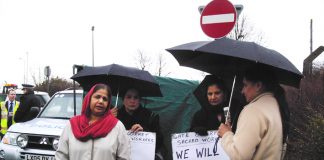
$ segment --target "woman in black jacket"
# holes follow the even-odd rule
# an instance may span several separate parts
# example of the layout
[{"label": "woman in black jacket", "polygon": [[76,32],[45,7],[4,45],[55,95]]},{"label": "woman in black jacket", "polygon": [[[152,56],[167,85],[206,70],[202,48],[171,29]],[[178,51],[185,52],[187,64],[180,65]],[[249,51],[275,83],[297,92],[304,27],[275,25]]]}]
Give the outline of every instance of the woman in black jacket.
[{"label": "woman in black jacket", "polygon": [[[207,130],[217,130],[219,125],[225,122],[224,107],[227,107],[229,102],[229,92],[223,80],[214,75],[207,75],[200,86],[203,91],[201,97],[203,97],[201,101],[206,102],[202,104],[202,108],[198,111],[195,114],[192,121],[191,126],[189,130],[197,133],[200,135],[207,135]],[[236,129],[236,125],[238,117],[243,105],[240,105],[237,100],[232,100],[230,110],[230,121],[232,125],[232,130],[235,131]]]},{"label": "woman in black jacket", "polygon": [[163,144],[163,137],[160,128],[159,119],[159,115],[146,108],[142,107],[140,104],[141,97],[139,91],[133,88],[127,90],[123,98],[123,105],[117,112],[117,117],[124,125],[126,129],[135,132],[141,131],[154,132],[156,133],[156,153],[158,153],[158,156],[157,155],[155,159],[161,159],[161,157],[157,157],[162,155],[160,154]]}]

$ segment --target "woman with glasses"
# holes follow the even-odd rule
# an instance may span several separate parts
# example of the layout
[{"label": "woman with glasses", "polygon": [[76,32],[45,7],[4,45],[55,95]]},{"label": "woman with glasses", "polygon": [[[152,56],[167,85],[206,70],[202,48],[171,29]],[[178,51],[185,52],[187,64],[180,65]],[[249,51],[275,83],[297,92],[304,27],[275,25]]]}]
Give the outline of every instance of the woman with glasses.
[{"label": "woman with glasses", "polygon": [[160,149],[161,151],[163,144],[163,137],[160,130],[159,117],[159,115],[146,108],[145,108],[140,104],[141,98],[140,94],[138,90],[134,88],[129,88],[126,92],[123,98],[123,106],[117,110],[117,118],[124,124],[126,129],[131,131],[134,132],[144,131],[149,132],[155,132],[156,134],[156,153],[158,153],[155,159],[161,159]]}]

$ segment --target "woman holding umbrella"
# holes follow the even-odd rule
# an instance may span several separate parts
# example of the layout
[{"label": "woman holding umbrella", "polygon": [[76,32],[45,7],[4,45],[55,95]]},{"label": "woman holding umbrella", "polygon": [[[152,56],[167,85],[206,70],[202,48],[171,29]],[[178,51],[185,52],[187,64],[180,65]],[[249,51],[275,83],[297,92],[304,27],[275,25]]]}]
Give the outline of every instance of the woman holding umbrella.
[{"label": "woman holding umbrella", "polygon": [[159,115],[146,108],[142,107],[140,103],[141,99],[141,96],[138,90],[134,88],[129,88],[123,97],[123,106],[119,109],[117,111],[113,111],[114,113],[121,122],[125,125],[126,129],[131,131],[134,132],[144,131],[151,132],[155,132],[156,134],[156,154],[155,159],[158,160],[163,159],[161,152],[161,151],[163,147],[163,138],[162,134],[160,130],[159,117]]},{"label": "woman holding umbrella", "polygon": [[[214,75],[207,75],[201,83],[194,92],[194,94],[200,103],[202,107],[200,110],[196,112],[193,118],[189,132],[190,131],[195,132],[202,136],[207,135],[207,130],[216,130],[220,124],[225,122],[224,107],[227,107],[229,103],[229,93],[224,81],[218,77]],[[237,100],[233,100],[230,109],[230,119],[229,119],[232,123],[232,130],[235,131],[236,129],[236,125],[237,119],[239,114],[242,109],[242,105],[239,104]]]},{"label": "woman holding umbrella", "polygon": [[235,134],[231,131],[230,127],[224,124],[221,124],[218,131],[219,136],[222,137],[222,145],[225,152],[229,155],[230,159],[281,159],[283,147],[283,143],[284,143],[288,134],[288,130],[289,112],[283,89],[279,84],[274,73],[269,69],[260,65],[255,65],[253,68],[247,69],[244,75],[242,93],[243,93],[248,104],[244,108],[240,114]]},{"label": "woman holding umbrella", "polygon": [[109,108],[111,101],[111,92],[110,87],[104,84],[96,84],[89,91],[84,98],[81,115],[71,118],[69,123],[68,123],[63,131],[59,141],[58,149],[55,154],[55,158],[58,160],[77,159],[98,159],[121,160],[130,160],[130,142],[123,124],[111,114]]}]

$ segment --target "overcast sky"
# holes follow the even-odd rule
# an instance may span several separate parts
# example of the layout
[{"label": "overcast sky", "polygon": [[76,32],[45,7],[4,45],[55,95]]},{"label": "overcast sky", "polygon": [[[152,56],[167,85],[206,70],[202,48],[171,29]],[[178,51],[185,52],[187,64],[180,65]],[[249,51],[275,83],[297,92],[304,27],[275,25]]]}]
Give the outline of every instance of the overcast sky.
[{"label": "overcast sky", "polygon": [[[135,57],[139,50],[151,57],[152,64],[148,69],[152,74],[156,73],[156,58],[158,54],[162,54],[168,63],[165,72],[170,72],[169,77],[192,79],[202,79],[201,72],[184,67],[180,67],[177,61],[165,49],[178,45],[195,41],[212,40],[202,32],[200,25],[200,16],[197,6],[209,4],[210,0],[147,0],[125,1],[91,0],[0,0],[0,37],[1,71],[0,84],[5,82],[21,84],[28,76],[28,82],[33,84],[32,75],[38,80],[43,78],[44,66],[50,65],[52,72],[52,76],[57,76],[69,79],[72,75],[72,64],[92,65],[92,37],[91,26],[95,26],[94,35],[94,65],[99,66],[113,63],[136,67]],[[264,45],[281,53],[290,60],[301,72],[304,58],[310,54],[310,19],[313,18],[313,46],[314,50],[319,46],[324,44],[324,19],[323,0],[310,0],[306,1],[284,0],[230,0],[234,4],[242,4],[244,8],[242,14],[246,15],[249,22],[257,32],[262,32],[264,39]]]}]

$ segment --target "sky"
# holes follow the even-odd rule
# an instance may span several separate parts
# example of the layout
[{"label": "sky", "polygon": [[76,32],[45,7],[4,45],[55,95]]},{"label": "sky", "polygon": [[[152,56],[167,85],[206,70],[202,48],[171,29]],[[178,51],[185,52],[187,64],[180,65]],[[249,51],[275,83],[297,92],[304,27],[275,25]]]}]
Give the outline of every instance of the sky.
[{"label": "sky", "polygon": [[[44,66],[51,66],[51,76],[64,78],[69,80],[73,73],[72,66],[75,64],[92,66],[92,47],[94,51],[94,66],[100,66],[114,63],[132,67],[137,67],[136,58],[139,51],[148,56],[151,62],[147,69],[151,74],[156,74],[158,54],[162,55],[166,63],[163,74],[171,77],[184,79],[201,80],[203,76],[201,71],[180,66],[173,56],[164,50],[188,42],[213,40],[204,34],[200,26],[200,15],[197,7],[208,4],[211,0],[147,0],[125,1],[89,0],[0,0],[0,39],[1,71],[0,84],[6,83],[29,83],[34,84],[33,76],[37,82],[44,80]],[[249,23],[256,32],[262,33],[264,46],[279,52],[287,58],[302,72],[303,61],[310,53],[310,19],[313,19],[313,50],[324,44],[324,10],[320,7],[324,6],[324,0],[297,1],[293,0],[229,0],[234,4],[242,4],[244,8],[241,14],[246,16]],[[316,59],[319,63],[323,61],[323,55]],[[91,29],[92,26],[96,27],[92,33]]]}]

